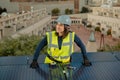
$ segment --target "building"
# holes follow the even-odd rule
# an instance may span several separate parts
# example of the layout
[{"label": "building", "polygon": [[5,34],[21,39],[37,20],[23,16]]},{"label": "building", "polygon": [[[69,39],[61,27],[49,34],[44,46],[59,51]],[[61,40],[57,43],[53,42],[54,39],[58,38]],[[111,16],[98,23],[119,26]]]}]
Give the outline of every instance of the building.
[{"label": "building", "polygon": [[14,13],[14,16],[6,16],[1,18],[0,23],[0,38],[11,36],[13,37],[20,36],[21,34],[34,35],[32,34],[37,35],[43,35],[45,31],[43,30],[47,30],[49,29],[48,25],[49,26],[51,22],[51,16],[49,15],[47,15],[46,8],[43,8],[43,9],[32,11],[34,12],[29,12],[21,14],[15,15]]},{"label": "building", "polygon": [[92,22],[93,27],[94,26],[97,26],[97,23],[100,23],[101,25],[101,27],[105,28],[106,32],[108,29],[111,29],[112,35],[114,38],[120,38],[120,22],[119,24],[120,18],[120,7],[113,7],[109,8],[99,7],[92,7],[93,13],[89,14],[88,15],[88,21]]},{"label": "building", "polygon": [[93,12],[89,14],[88,15],[88,22],[93,23],[91,24],[95,27],[100,26],[96,24],[100,23],[102,25],[99,27],[105,28],[106,33],[104,34],[107,34],[107,31],[110,30],[111,30],[112,36],[112,37],[116,38],[120,38],[120,22],[119,24],[120,18],[120,8],[118,4],[120,3],[120,0],[101,0],[103,1],[99,0],[91,0],[95,3],[101,3],[99,5],[101,6],[97,7],[91,7],[91,8]]},{"label": "building", "polygon": [[[34,9],[35,10],[41,8],[46,8],[48,13],[51,14],[51,11],[55,8],[61,9],[60,10],[60,14],[64,14],[65,13],[65,9],[70,9],[74,11],[80,12],[82,7],[85,5],[85,1],[83,0],[76,0],[77,2],[77,4],[76,2],[74,6],[74,0],[3,0],[5,1],[1,0],[0,3],[1,7],[5,8],[3,7],[7,8],[8,12],[13,12],[11,13],[21,11],[27,11],[28,10],[29,11],[32,6]],[[74,9],[75,7],[75,11]]]},{"label": "building", "polygon": [[74,11],[75,13],[79,13],[79,0],[74,0]]},{"label": "building", "polygon": [[[55,24],[54,23],[54,20],[58,17],[56,16],[52,18],[51,15],[48,15],[46,9],[47,8],[44,8],[39,10],[34,10],[33,12],[29,12],[16,15],[15,14],[12,16],[10,16],[2,17],[0,21],[0,39],[4,37],[12,36],[13,37],[19,36],[19,35],[23,34],[34,35],[32,34],[37,35],[44,35],[46,31],[47,31],[51,30],[51,25]],[[82,19],[81,19],[79,14],[79,18],[78,15],[74,16],[70,15],[71,16],[72,24],[73,25],[78,25],[82,24],[81,21],[82,23]]]},{"label": "building", "polygon": [[[57,0],[9,0],[12,2],[41,2],[54,1],[59,1]],[[61,1],[72,1],[70,0],[58,0]]]},{"label": "building", "polygon": [[120,0],[86,0],[88,1],[88,5],[93,6],[97,6],[97,7],[102,5],[105,4],[106,4],[112,1],[113,5],[120,5]]}]

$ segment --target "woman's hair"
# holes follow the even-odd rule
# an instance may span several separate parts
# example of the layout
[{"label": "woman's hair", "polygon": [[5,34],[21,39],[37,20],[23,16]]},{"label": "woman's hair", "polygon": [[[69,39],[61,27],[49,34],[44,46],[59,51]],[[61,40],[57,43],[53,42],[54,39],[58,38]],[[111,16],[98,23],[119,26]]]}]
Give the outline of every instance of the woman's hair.
[{"label": "woman's hair", "polygon": [[[71,33],[70,26],[65,24],[64,25],[64,32],[62,37],[63,39],[67,36],[70,31]],[[54,26],[52,30],[55,31],[55,27]],[[58,35],[57,31],[55,34],[58,36]]]}]

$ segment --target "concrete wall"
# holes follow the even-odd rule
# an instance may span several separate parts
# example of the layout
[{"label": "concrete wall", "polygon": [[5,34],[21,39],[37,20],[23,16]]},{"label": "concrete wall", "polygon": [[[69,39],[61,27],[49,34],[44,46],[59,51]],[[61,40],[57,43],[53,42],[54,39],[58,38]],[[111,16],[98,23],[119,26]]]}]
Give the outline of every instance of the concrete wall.
[{"label": "concrete wall", "polygon": [[12,37],[17,37],[23,34],[31,35],[35,34],[33,35],[40,35],[39,32],[44,30],[43,29],[45,26],[46,28],[47,22],[49,24],[51,20],[51,16],[48,16],[42,19],[37,23],[35,23],[35,24],[28,27],[24,29],[19,31],[12,35]]},{"label": "concrete wall", "polygon": [[[55,8],[59,8],[61,12],[60,13],[60,14],[64,14],[65,9],[67,9],[68,8],[73,10],[74,12],[74,1],[67,1],[61,2],[57,1],[59,2],[50,2],[36,3],[29,3],[29,5],[34,7],[34,9],[39,9],[45,7],[47,8],[47,12],[50,13],[51,13],[51,10]],[[22,3],[14,2],[10,2],[10,0],[0,0],[0,5],[3,9],[4,7],[7,8],[8,12],[15,12],[19,11],[19,4],[20,4]],[[80,12],[83,5],[84,7],[85,1],[84,0],[80,0],[79,3],[79,10]]]},{"label": "concrete wall", "polygon": [[[35,9],[38,9],[40,7],[46,7],[46,8],[49,14],[50,12],[51,14],[51,10],[55,8],[59,8],[60,10],[60,14],[64,14],[65,13],[65,9],[68,9],[66,8],[71,9],[74,11],[74,1],[66,1],[68,2],[64,2],[54,3],[47,3],[34,5]],[[82,8],[85,4],[85,1],[84,0],[80,0],[79,3],[79,10],[80,12]]]},{"label": "concrete wall", "polygon": [[31,5],[35,8],[34,9],[42,8],[40,7],[46,7],[47,11],[47,12],[51,14],[51,11],[55,8],[61,9],[60,10],[60,14],[64,14],[65,13],[65,9],[68,9],[66,8],[74,10],[74,4],[72,3],[67,4],[69,3],[62,3],[64,4],[59,3],[55,4],[51,3],[50,4],[46,3],[47,4],[39,4]]},{"label": "concrete wall", "polygon": [[11,3],[10,0],[0,0],[0,5],[2,8],[6,8],[8,11],[9,12],[17,12],[19,10],[18,5],[18,3],[14,2],[15,3]]},{"label": "concrete wall", "polygon": [[75,17],[79,18],[84,19],[88,18],[88,14],[86,13],[87,14],[83,13],[84,14],[80,13],[82,14],[73,14],[69,16],[74,17]]},{"label": "concrete wall", "polygon": [[101,23],[101,27],[105,28],[107,32],[108,28],[109,30],[111,26],[112,30],[112,36],[115,38],[120,38],[120,22],[119,24],[120,20],[120,7],[105,8],[99,7],[92,7],[93,13],[88,15],[88,20],[93,24],[91,25],[96,25],[97,23]]},{"label": "concrete wall", "polygon": [[91,14],[89,14],[88,17],[88,21],[92,22],[92,25],[96,25],[97,23],[101,23],[101,27],[105,28],[106,32],[111,26],[112,30],[112,36],[115,38],[120,38],[120,19],[113,18],[100,16],[95,15]]}]

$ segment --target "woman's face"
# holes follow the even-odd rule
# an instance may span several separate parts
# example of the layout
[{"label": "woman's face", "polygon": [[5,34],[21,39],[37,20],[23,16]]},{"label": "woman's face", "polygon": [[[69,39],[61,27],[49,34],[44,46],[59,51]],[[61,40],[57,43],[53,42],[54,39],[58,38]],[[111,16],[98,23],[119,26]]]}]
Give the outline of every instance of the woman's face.
[{"label": "woman's face", "polygon": [[59,33],[63,33],[64,31],[64,24],[58,23],[56,25],[56,32]]}]

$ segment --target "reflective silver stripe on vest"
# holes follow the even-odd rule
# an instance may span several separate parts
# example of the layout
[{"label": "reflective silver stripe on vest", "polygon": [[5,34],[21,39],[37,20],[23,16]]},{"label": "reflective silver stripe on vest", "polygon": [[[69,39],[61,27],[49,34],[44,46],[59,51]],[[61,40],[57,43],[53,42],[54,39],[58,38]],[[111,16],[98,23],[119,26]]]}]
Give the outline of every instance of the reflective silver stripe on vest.
[{"label": "reflective silver stripe on vest", "polygon": [[50,44],[48,45],[51,49],[51,47],[58,48],[58,46],[54,44]]},{"label": "reflective silver stripe on vest", "polygon": [[48,48],[52,47],[51,46],[52,40],[52,34],[53,33],[49,32],[49,41],[48,45],[49,43]]},{"label": "reflective silver stripe on vest", "polygon": [[[49,32],[49,43],[48,48],[51,48],[52,44],[51,46],[52,40],[52,32]],[[52,55],[51,51],[50,54],[51,55]]]},{"label": "reflective silver stripe on vest", "polygon": [[56,56],[52,56],[55,58],[66,59],[70,57],[71,56],[58,56],[60,57]]},{"label": "reflective silver stripe on vest", "polygon": [[72,53],[72,33],[70,33],[70,36],[69,39],[70,37],[69,41],[70,39],[70,44],[69,55],[73,54]]},{"label": "reflective silver stripe on vest", "polygon": [[68,46],[69,45],[70,46],[69,51],[69,55],[73,54],[72,53],[72,44],[73,46],[72,41],[72,33],[70,33],[69,39],[70,41],[66,43],[63,43],[63,46]]},{"label": "reflective silver stripe on vest", "polygon": [[53,58],[60,58],[57,56],[53,56]]},{"label": "reflective silver stripe on vest", "polygon": [[63,46],[67,46],[70,45],[70,42],[65,42],[67,43],[63,43]]},{"label": "reflective silver stripe on vest", "polygon": [[54,44],[52,44],[52,32],[49,32],[49,41],[48,48],[49,48],[53,47],[58,48],[58,46]]},{"label": "reflective silver stripe on vest", "polygon": [[71,56],[60,56],[61,59],[66,59],[70,57]]}]

